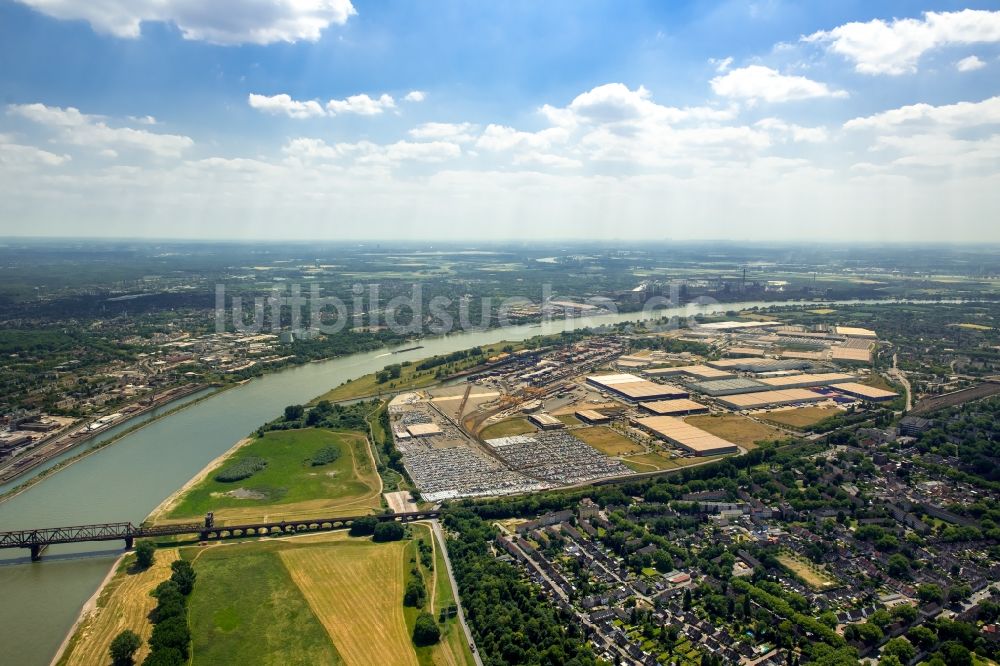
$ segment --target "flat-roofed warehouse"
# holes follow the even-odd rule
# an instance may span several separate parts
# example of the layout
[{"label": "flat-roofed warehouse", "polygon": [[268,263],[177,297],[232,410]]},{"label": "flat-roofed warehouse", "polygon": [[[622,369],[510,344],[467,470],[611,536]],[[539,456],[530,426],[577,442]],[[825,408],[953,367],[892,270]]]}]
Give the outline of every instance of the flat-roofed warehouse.
[{"label": "flat-roofed warehouse", "polygon": [[837,346],[830,349],[832,359],[836,361],[851,362],[870,363],[872,359],[871,348],[860,348],[841,346]]},{"label": "flat-roofed warehouse", "polygon": [[803,374],[787,376],[762,378],[760,382],[773,389],[799,388],[813,386],[825,386],[856,381],[856,377],[852,375],[843,373],[817,373],[815,374]]},{"label": "flat-roofed warehouse", "polygon": [[738,447],[734,444],[691,425],[678,418],[667,416],[654,416],[636,419],[632,422],[650,433],[698,456],[706,456],[719,455],[738,452]]},{"label": "flat-roofed warehouse", "polygon": [[685,389],[667,384],[658,384],[631,374],[614,374],[610,375],[588,376],[586,382],[600,389],[608,391],[630,402],[637,402],[650,400],[688,397],[689,393]]},{"label": "flat-roofed warehouse", "polygon": [[858,327],[840,326],[836,326],[835,329],[836,334],[848,337],[853,337],[877,339],[877,333],[872,330]]},{"label": "flat-roofed warehouse", "polygon": [[443,432],[439,425],[432,423],[419,423],[410,425],[406,427],[410,436],[415,437],[420,437],[440,434]]},{"label": "flat-roofed warehouse", "polygon": [[642,402],[638,405],[643,409],[655,415],[685,415],[706,413],[710,410],[707,406],[689,399],[675,399],[671,400],[666,400],[647,402]]},{"label": "flat-roofed warehouse", "polygon": [[786,370],[802,370],[810,368],[812,364],[809,360],[793,359],[745,358],[738,358],[734,359],[723,359],[706,362],[713,368],[731,371],[735,370],[759,373]]},{"label": "flat-roofed warehouse", "polygon": [[610,422],[610,417],[596,410],[579,410],[575,412],[575,416],[583,422],[591,424],[600,424]]},{"label": "flat-roofed warehouse", "polygon": [[735,373],[710,367],[706,365],[688,365],[663,368],[646,369],[642,372],[647,376],[656,377],[668,377],[686,375],[701,380],[726,379],[736,377]]},{"label": "flat-roofed warehouse", "polygon": [[565,424],[557,418],[547,413],[536,413],[529,416],[529,420],[543,430],[548,430],[562,428]]},{"label": "flat-roofed warehouse", "polygon": [[897,397],[897,393],[853,382],[838,384],[834,387],[836,391],[868,401],[876,402],[887,401]]},{"label": "flat-roofed warehouse", "polygon": [[753,379],[737,377],[732,379],[717,380],[698,382],[690,385],[692,389],[700,393],[714,397],[767,390],[767,386],[761,382]]},{"label": "flat-roofed warehouse", "polygon": [[796,388],[781,390],[771,390],[720,397],[718,401],[727,408],[737,411],[749,409],[754,409],[800,403],[819,402],[829,398],[825,395],[805,389]]}]

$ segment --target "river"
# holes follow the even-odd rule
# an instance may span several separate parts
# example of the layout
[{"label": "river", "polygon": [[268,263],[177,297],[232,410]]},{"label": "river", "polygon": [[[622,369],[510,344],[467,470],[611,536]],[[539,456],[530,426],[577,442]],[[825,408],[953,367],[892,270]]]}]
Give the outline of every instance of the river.
[{"label": "river", "polygon": [[[420,340],[421,348],[394,354],[390,348],[300,366],[267,375],[202,400],[153,422],[48,477],[0,505],[0,530],[111,522],[140,522],[162,501],[209,463],[262,423],[277,416],[285,405],[305,402],[343,382],[380,369],[386,365],[507,340],[516,340],[578,328],[640,320],[644,313],[632,312],[468,332]],[[87,599],[91,596],[122,549],[120,543],[56,545],[45,552],[41,563],[31,563],[26,551],[0,551],[0,637],[0,663],[34,666],[48,664]],[[709,305],[693,305],[656,311],[651,317],[677,316],[686,317],[699,313],[794,304],[785,302],[747,302]],[[411,342],[395,349],[413,347]]]}]

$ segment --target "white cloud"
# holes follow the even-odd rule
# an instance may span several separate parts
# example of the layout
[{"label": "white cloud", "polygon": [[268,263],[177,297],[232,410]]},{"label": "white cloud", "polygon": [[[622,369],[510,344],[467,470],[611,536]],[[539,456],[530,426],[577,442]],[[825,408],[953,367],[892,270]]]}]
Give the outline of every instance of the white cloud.
[{"label": "white cloud", "polygon": [[411,102],[421,102],[425,100],[427,96],[426,92],[418,90],[413,90],[408,93],[403,97],[404,101]]},{"label": "white cloud", "polygon": [[764,118],[753,125],[769,132],[774,136],[781,139],[788,140],[798,143],[822,143],[829,139],[828,131],[823,127],[807,127],[790,123],[777,118]]},{"label": "white cloud", "polygon": [[958,61],[956,64],[956,69],[960,72],[968,72],[980,69],[986,66],[986,63],[980,59],[976,55],[972,55]]},{"label": "white cloud", "polygon": [[357,12],[349,0],[191,0],[17,0],[44,14],[63,20],[85,20],[97,31],[123,38],[136,38],[140,36],[142,22],[163,22],[175,24],[185,39],[227,45],[248,43],[265,44],[280,42],[317,41],[323,30],[332,24],[342,25]]},{"label": "white cloud", "polygon": [[510,127],[494,124],[490,124],[476,142],[477,148],[493,151],[504,151],[519,148],[538,150],[544,150],[549,148],[555,143],[563,141],[568,137],[566,130],[559,128],[551,128],[536,132],[530,132],[520,131]]},{"label": "white cloud", "polygon": [[832,97],[839,98],[848,97],[847,91],[830,89],[826,84],[796,75],[784,75],[769,67],[758,65],[751,65],[746,67],[732,70],[711,80],[712,89],[717,94],[724,97],[754,101],[761,100],[768,102],[781,102],[813,98]]},{"label": "white cloud", "polygon": [[877,19],[864,23],[856,22],[845,24],[828,31],[819,31],[801,39],[806,42],[825,44],[828,50],[843,56],[854,63],[856,71],[867,74],[881,74],[896,75],[915,72],[921,55],[932,49],[955,45],[1000,42],[1000,11],[993,11],[964,9],[956,12],[925,12],[923,19],[905,18],[887,22]]},{"label": "white cloud", "polygon": [[540,111],[553,125],[568,126],[595,124],[631,123],[643,121],[660,122],[673,124],[691,120],[710,120],[717,121],[731,119],[736,114],[733,109],[717,109],[709,107],[693,107],[679,108],[660,105],[651,100],[651,94],[643,85],[632,91],[623,83],[609,83],[594,88],[577,96],[567,107],[561,108],[544,105]]},{"label": "white cloud", "polygon": [[421,142],[399,141],[389,144],[378,144],[368,141],[328,144],[321,139],[311,138],[297,138],[287,142],[282,151],[285,155],[300,162],[340,161],[346,166],[353,164],[394,166],[406,161],[432,163],[458,158],[461,154],[460,145],[447,141],[433,141]]},{"label": "white cloud", "polygon": [[714,66],[716,72],[721,73],[727,71],[734,61],[733,57],[726,57],[722,59],[709,58],[708,62]]},{"label": "white cloud", "polygon": [[187,136],[157,133],[128,127],[110,127],[102,116],[84,114],[75,108],[50,107],[40,103],[7,106],[8,114],[21,117],[55,130],[59,139],[68,144],[91,147],[101,150],[112,150],[127,149],[144,151],[161,157],[178,157],[195,143]]},{"label": "white cloud", "polygon": [[31,146],[9,142],[7,137],[0,135],[0,165],[9,168],[19,168],[35,166],[58,166],[70,161],[70,155],[60,155]]},{"label": "white cloud", "polygon": [[395,104],[394,99],[389,94],[383,94],[375,100],[366,94],[357,94],[342,100],[330,99],[325,106],[331,115],[344,114],[353,114],[370,116],[381,114],[384,110],[394,108]]},{"label": "white cloud", "polygon": [[408,131],[412,138],[423,140],[444,139],[455,142],[467,143],[475,140],[474,132],[478,131],[478,126],[472,123],[465,122],[461,123],[451,123],[429,122],[417,126]]},{"label": "white cloud", "polygon": [[288,94],[280,94],[269,96],[251,93],[248,98],[248,102],[251,107],[270,114],[283,114],[296,119],[302,119],[326,115],[323,107],[315,100],[300,101],[292,99]]},{"label": "white cloud", "polygon": [[924,103],[909,105],[889,110],[866,117],[860,117],[847,121],[844,125],[844,129],[870,129],[886,131],[903,126],[913,126],[934,125],[955,128],[979,126],[1000,123],[1000,95],[978,102],[960,102],[948,105],[935,106]]}]

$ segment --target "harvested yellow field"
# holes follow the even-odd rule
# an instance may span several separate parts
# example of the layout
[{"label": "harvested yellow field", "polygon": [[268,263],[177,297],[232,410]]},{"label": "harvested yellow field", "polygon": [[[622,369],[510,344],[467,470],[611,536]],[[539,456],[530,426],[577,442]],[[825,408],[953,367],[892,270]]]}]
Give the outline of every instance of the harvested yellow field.
[{"label": "harvested yellow field", "polygon": [[619,456],[643,452],[643,447],[617,432],[607,427],[601,426],[576,429],[569,432],[585,443],[609,456]]},{"label": "harvested yellow field", "polygon": [[972,323],[961,323],[957,324],[954,324],[954,326],[970,330],[976,330],[980,331],[991,330],[991,327],[983,325]]},{"label": "harvested yellow field", "polygon": [[831,407],[820,407],[811,406],[799,408],[776,410],[764,414],[758,415],[765,420],[794,428],[800,428],[812,425],[841,412],[841,410]]},{"label": "harvested yellow field", "polygon": [[419,666],[415,650],[408,633],[402,607],[405,541],[379,544],[365,543],[345,543],[335,548],[312,547],[281,550],[280,557],[311,608],[331,637],[340,655],[349,666],[366,666],[373,664]]},{"label": "harvested yellow field", "polygon": [[109,663],[109,648],[112,641],[122,630],[130,629],[140,636],[143,642],[135,658],[135,663],[141,663],[149,651],[147,643],[152,631],[148,615],[156,607],[156,599],[149,594],[159,584],[171,576],[170,564],[179,557],[177,548],[157,550],[154,564],[147,570],[136,572],[129,571],[135,556],[127,557],[99,596],[95,609],[87,614],[79,626],[59,664],[87,666]]},{"label": "harvested yellow field", "polygon": [[833,314],[835,310],[828,308],[820,308],[816,309],[808,310],[808,312],[815,314],[822,315],[826,315]]},{"label": "harvested yellow field", "polygon": [[756,442],[786,439],[788,435],[774,427],[759,423],[742,415],[731,414],[721,415],[703,415],[687,417],[683,420],[689,424],[730,442],[744,447],[748,449],[753,449]]}]

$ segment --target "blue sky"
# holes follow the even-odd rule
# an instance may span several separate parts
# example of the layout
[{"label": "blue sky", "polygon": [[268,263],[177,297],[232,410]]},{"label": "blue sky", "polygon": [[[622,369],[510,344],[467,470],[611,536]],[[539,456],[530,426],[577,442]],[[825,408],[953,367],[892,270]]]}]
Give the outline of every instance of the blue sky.
[{"label": "blue sky", "polygon": [[1000,5],[993,3],[836,2],[371,2],[340,0],[158,0],[110,0],[98,4],[67,0],[0,0],[0,235],[77,235],[278,238],[762,238],[897,240],[1000,240],[997,224],[1000,157]]}]

